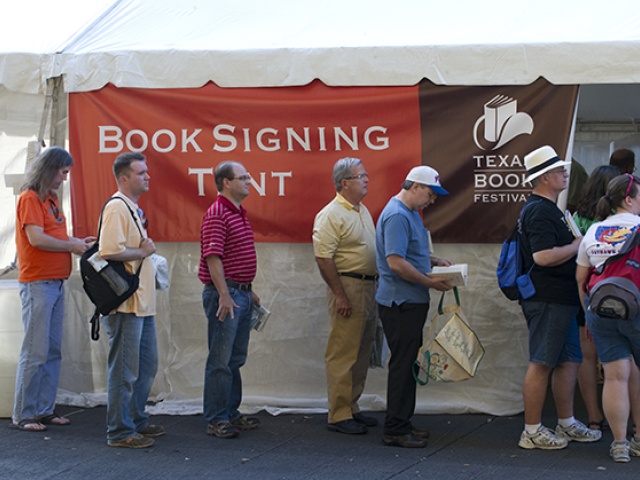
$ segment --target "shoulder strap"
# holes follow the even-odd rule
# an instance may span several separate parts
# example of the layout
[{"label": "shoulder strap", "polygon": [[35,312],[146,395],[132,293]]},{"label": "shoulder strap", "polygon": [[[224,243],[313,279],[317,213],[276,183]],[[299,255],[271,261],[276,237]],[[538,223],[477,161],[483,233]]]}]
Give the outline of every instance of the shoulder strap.
[{"label": "shoulder strap", "polygon": [[106,208],[107,204],[116,199],[120,199],[126,206],[129,211],[134,222],[139,231],[140,235],[144,238],[144,237],[139,226],[134,213],[127,203],[122,197],[116,196],[117,197],[112,197],[107,200],[103,206],[100,215],[99,219],[98,238],[99,240],[102,223],[102,218],[105,207]]},{"label": "shoulder strap", "polygon": [[[137,221],[134,213],[125,200],[119,196],[115,196],[108,199],[103,206],[101,212],[99,220],[99,224],[97,238],[97,242],[99,242],[102,223],[102,219],[104,210],[109,202],[116,199],[120,199],[126,206],[129,211],[134,222],[139,231],[142,239],[144,236]],[[137,276],[139,275],[144,258],[140,262],[139,266],[136,270],[135,275]]]},{"label": "shoulder strap", "polygon": [[[438,305],[438,312],[441,316],[444,312],[444,307],[443,309],[445,295],[446,291],[443,291],[440,298]],[[453,287],[453,291],[455,299],[457,306],[460,306],[460,300],[459,293],[457,287]]]},{"label": "shoulder strap", "polygon": [[[541,203],[543,200],[536,200],[538,201],[529,202],[524,205],[519,215],[516,227],[516,235],[518,254],[516,258],[517,264],[517,270],[519,273],[523,273],[524,258],[524,254],[522,248],[522,240],[521,236],[524,236],[522,225],[523,225],[522,221],[524,216],[525,211],[532,205]],[[531,273],[536,262],[533,262],[527,273]]]},{"label": "shoulder strap", "polygon": [[637,247],[640,243],[640,230],[636,227],[635,227],[631,236],[627,238],[623,245],[618,253],[606,259],[600,266],[595,268],[595,271],[600,275],[608,265],[617,261],[626,256],[633,248]]},{"label": "shoulder strap", "polygon": [[524,205],[519,215],[517,223],[517,228],[519,233],[522,233],[522,220],[527,209],[529,207],[535,204],[541,203],[543,201],[541,200],[536,200],[538,201],[529,202]]}]

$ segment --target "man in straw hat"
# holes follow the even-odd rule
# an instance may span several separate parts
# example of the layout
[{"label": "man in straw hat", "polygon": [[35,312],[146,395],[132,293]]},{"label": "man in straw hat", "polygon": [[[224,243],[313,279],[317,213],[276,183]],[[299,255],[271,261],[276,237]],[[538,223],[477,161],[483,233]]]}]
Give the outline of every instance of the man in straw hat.
[{"label": "man in straw hat", "polygon": [[[573,401],[578,369],[582,359],[576,316],[580,307],[575,277],[576,259],[580,238],[575,238],[566,223],[563,213],[556,204],[558,196],[567,186],[569,176],[565,167],[571,162],[561,160],[551,146],[543,146],[526,155],[524,160],[527,173],[524,183],[530,182],[533,189],[521,215],[520,242],[524,258],[524,271],[529,272],[535,289],[535,294],[526,300],[521,300],[521,305],[529,330],[529,365],[524,379],[523,392],[525,416],[525,427],[518,444],[521,448],[554,450],[565,448],[569,441],[592,442],[601,439],[601,431],[590,429],[573,417]],[[540,423],[550,374],[552,378],[552,389],[558,417],[558,424],[554,432]]]}]

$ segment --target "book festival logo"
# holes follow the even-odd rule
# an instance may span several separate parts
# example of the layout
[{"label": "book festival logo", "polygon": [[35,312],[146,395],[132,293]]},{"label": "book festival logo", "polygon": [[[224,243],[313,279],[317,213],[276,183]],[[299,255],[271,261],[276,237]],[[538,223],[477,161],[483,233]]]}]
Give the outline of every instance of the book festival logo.
[{"label": "book festival logo", "polygon": [[[475,144],[482,150],[495,150],[501,147],[516,137],[523,134],[532,134],[534,127],[533,119],[527,113],[517,112],[517,100],[504,95],[497,95],[484,105],[484,114],[475,122],[473,135]],[[486,147],[479,142],[478,135],[482,123],[484,123],[484,139],[488,144]]]},{"label": "book festival logo", "polygon": [[[474,203],[525,202],[527,192],[522,185],[524,178],[523,165],[518,155],[500,154],[473,155],[474,165]],[[534,129],[533,119],[526,113],[517,111],[517,100],[511,97],[499,94],[484,104],[484,114],[475,122],[473,134],[474,142],[479,149],[491,152],[500,148],[518,136],[526,134],[530,135]],[[482,140],[478,137],[484,125],[484,135]],[[513,171],[516,166],[518,171]]]}]

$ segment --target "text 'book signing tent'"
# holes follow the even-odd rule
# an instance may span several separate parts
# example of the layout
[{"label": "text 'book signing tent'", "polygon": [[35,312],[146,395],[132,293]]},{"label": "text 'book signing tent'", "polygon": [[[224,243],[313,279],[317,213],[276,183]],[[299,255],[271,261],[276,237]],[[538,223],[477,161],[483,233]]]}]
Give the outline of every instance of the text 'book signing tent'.
[{"label": "text 'book signing tent'", "polygon": [[[640,19],[635,2],[490,1],[486,2],[376,1],[146,0],[45,2],[25,0],[4,9],[0,34],[0,163],[6,187],[0,186],[0,267],[7,267],[0,281],[0,415],[10,414],[16,361],[22,334],[15,268],[14,221],[19,179],[26,166],[29,142],[39,139],[69,147],[76,161],[69,187],[64,187],[64,206],[75,234],[91,234],[101,204],[116,188],[108,168],[119,151],[129,148],[143,149],[151,166],[151,192],[141,200],[150,220],[150,234],[169,263],[171,287],[160,293],[157,318],[160,366],[153,392],[156,412],[187,413],[200,412],[206,344],[206,323],[201,304],[201,286],[196,276],[199,257],[198,220],[215,196],[209,169],[230,157],[245,162],[255,181],[246,205],[256,230],[259,267],[255,288],[272,315],[263,332],[252,332],[249,359],[243,370],[245,410],[266,408],[275,413],[287,409],[326,410],[324,358],[328,324],[324,284],[315,265],[310,239],[314,214],[334,196],[330,168],[340,156],[360,156],[371,174],[369,195],[365,200],[375,218],[411,166],[424,162],[437,168],[452,198],[440,200],[427,211],[426,222],[433,234],[436,255],[469,265],[469,285],[461,290],[463,306],[487,352],[475,378],[459,384],[431,384],[418,390],[418,413],[484,412],[503,416],[522,411],[521,384],[527,361],[527,330],[518,305],[500,296],[494,274],[500,243],[528,191],[521,186],[522,155],[546,142],[591,168],[607,158],[611,142],[633,141],[640,109],[637,84],[640,80]],[[107,341],[90,342],[88,320],[93,310],[83,292],[76,268],[67,285],[63,364],[58,401],[84,406],[105,402]],[[371,369],[362,404],[363,409],[384,410],[386,368]],[[481,105],[470,115],[452,105]],[[565,118],[540,138],[551,118]]]}]

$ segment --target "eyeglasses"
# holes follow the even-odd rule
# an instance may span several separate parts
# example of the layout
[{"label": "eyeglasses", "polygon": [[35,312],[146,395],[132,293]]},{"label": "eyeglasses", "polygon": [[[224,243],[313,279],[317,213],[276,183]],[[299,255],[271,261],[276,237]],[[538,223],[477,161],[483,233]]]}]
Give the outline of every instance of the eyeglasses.
[{"label": "eyeglasses", "polygon": [[246,175],[241,175],[237,177],[232,178],[232,180],[236,179],[242,181],[247,181],[251,179],[251,175],[249,174],[244,174]]},{"label": "eyeglasses", "polygon": [[59,207],[57,206],[53,200],[49,199],[49,201],[51,208],[52,213],[57,222],[61,222],[62,220],[60,213]]},{"label": "eyeglasses", "polygon": [[370,175],[366,172],[356,175],[343,178],[346,180],[361,179],[366,177],[367,179],[369,176]]},{"label": "eyeglasses", "polygon": [[422,189],[429,189],[429,193],[428,191],[430,201],[435,201],[438,197],[438,195],[427,185],[423,185],[425,184],[418,183]]},{"label": "eyeglasses", "polygon": [[145,213],[140,207],[139,209],[138,207],[137,212],[140,218],[143,228],[146,230],[148,226],[148,221],[146,217]]},{"label": "eyeglasses", "polygon": [[632,189],[634,182],[640,183],[640,179],[639,179],[633,175],[626,173],[625,175],[629,177],[629,183],[626,190],[625,194],[625,198],[629,195]]}]

